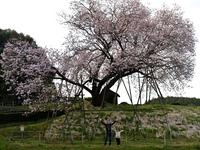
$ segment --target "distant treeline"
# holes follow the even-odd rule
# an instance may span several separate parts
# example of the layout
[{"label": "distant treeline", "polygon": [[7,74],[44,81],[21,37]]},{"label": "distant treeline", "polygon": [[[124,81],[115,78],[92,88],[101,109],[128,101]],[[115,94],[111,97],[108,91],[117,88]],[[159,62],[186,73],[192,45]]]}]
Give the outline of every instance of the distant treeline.
[{"label": "distant treeline", "polygon": [[[191,105],[200,106],[200,99],[196,98],[179,97],[178,97],[167,97],[163,99],[163,103],[165,104],[176,105],[189,106]],[[156,99],[152,99],[148,104],[157,104],[161,103],[158,101],[162,99],[160,97],[160,99],[158,98],[154,98]]]}]

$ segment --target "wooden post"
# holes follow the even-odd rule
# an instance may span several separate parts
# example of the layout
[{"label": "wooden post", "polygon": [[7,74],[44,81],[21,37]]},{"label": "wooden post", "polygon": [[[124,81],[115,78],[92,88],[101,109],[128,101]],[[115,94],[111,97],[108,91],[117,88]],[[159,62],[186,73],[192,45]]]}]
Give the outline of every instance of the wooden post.
[{"label": "wooden post", "polygon": [[82,133],[82,146],[84,143],[84,139],[83,130]]},{"label": "wooden post", "polygon": [[41,144],[41,135],[39,130],[39,141]]},{"label": "wooden post", "polygon": [[22,143],[24,140],[24,131],[21,131]]},{"label": "wooden post", "polygon": [[164,145],[166,145],[166,131],[164,131]]},{"label": "wooden post", "polygon": [[71,140],[72,144],[74,144],[74,140],[73,135],[71,129],[70,132]]},{"label": "wooden post", "polygon": [[9,142],[10,142],[13,134],[13,132],[12,130],[9,138]]},{"label": "wooden post", "polygon": [[62,141],[65,141],[66,134],[66,130],[63,130],[62,135]]},{"label": "wooden post", "polygon": [[90,142],[90,139],[91,134],[89,128],[88,130],[89,134],[88,132],[89,136],[88,138],[90,138],[88,139]]},{"label": "wooden post", "polygon": [[125,136],[126,144],[127,146],[127,132],[125,132]]}]

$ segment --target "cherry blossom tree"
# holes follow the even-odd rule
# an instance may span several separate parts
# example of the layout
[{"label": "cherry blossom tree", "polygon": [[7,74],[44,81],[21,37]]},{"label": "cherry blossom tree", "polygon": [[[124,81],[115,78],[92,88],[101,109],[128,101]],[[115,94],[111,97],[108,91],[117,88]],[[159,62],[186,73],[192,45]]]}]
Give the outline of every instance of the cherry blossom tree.
[{"label": "cherry blossom tree", "polygon": [[[145,6],[138,0],[76,0],[71,2],[71,15],[65,12],[58,13],[61,19],[61,24],[67,26],[69,30],[65,43],[65,50],[61,51],[55,50],[48,50],[46,55],[43,55],[45,59],[35,58],[30,60],[35,62],[35,66],[28,67],[24,68],[17,66],[16,72],[20,71],[30,73],[36,70],[41,74],[41,78],[44,78],[45,72],[49,69],[56,73],[55,78],[65,81],[65,84],[68,89],[75,87],[77,96],[83,89],[91,94],[93,106],[100,106],[105,93],[120,79],[129,75],[140,74],[149,81],[152,79],[167,89],[176,89],[185,86],[192,78],[194,73],[195,59],[195,44],[196,40],[193,25],[189,20],[184,18],[181,9],[176,5],[172,8],[165,6],[157,10],[153,10]],[[38,76],[33,76],[26,86],[35,85],[42,86],[42,82],[38,81]],[[23,93],[24,86],[20,86],[16,84],[16,88],[21,88],[19,91]],[[6,75],[8,81],[10,81],[12,75]],[[4,54],[2,58],[6,57],[6,50],[7,48],[13,46],[8,45]],[[10,65],[14,60],[5,60],[3,64],[10,61]],[[42,62],[49,62],[50,60],[50,66]],[[34,53],[32,57],[37,55]],[[11,79],[15,81],[16,78]],[[48,61],[46,59],[48,55]],[[17,62],[21,64],[23,62]]]},{"label": "cherry blossom tree", "polygon": [[[189,20],[183,18],[183,13],[179,7],[175,5],[172,9],[164,5],[160,10],[151,10],[150,8],[146,7],[138,0],[105,0],[101,1],[95,0],[80,0],[71,2],[72,16],[64,12],[60,14],[62,20],[62,24],[69,26],[70,32],[66,40],[66,48],[65,55],[69,56],[67,64],[71,64],[71,66],[67,65],[63,66],[66,72],[76,75],[73,79],[76,83],[80,83],[80,78],[86,83],[90,82],[93,85],[91,89],[85,88],[92,96],[94,105],[100,106],[104,91],[110,89],[119,79],[132,74],[138,73],[149,79],[153,78],[166,87],[174,89],[183,85],[192,79],[195,63],[195,38],[193,25]],[[84,80],[81,76],[86,78]]]},{"label": "cherry blossom tree", "polygon": [[[36,105],[41,104],[41,102],[45,101],[47,95],[49,95],[48,93],[50,90],[52,95],[53,93],[53,89],[55,94],[55,88],[53,83],[52,82],[53,78],[55,74],[53,69],[51,69],[52,67],[46,55],[45,49],[36,46],[35,42],[31,43],[30,43],[26,41],[21,41],[17,39],[11,39],[5,46],[4,52],[2,54],[2,59],[1,63],[4,70],[3,69],[4,72],[3,76],[5,80],[7,85],[10,85],[10,89],[7,90],[11,90],[15,91],[14,95],[18,96],[18,99],[24,100],[24,104],[33,105],[38,104]],[[39,107],[35,107],[35,109],[37,108]]]},{"label": "cherry blossom tree", "polygon": [[[35,42],[33,38],[28,35],[26,35],[22,33],[18,33],[14,30],[8,29],[0,29],[0,54],[2,53],[5,45],[9,40],[10,39],[14,38],[19,39],[26,41],[29,41],[27,42],[31,43]],[[0,94],[1,92],[0,97],[0,102],[3,103],[11,103],[13,100],[15,103],[15,105],[18,105],[22,103],[23,102],[19,100],[14,96],[12,95],[12,91],[7,91],[7,88],[9,88],[9,86],[5,84],[5,82],[3,78],[1,77],[2,73],[2,68],[0,63]],[[1,60],[1,55],[0,58]]]}]

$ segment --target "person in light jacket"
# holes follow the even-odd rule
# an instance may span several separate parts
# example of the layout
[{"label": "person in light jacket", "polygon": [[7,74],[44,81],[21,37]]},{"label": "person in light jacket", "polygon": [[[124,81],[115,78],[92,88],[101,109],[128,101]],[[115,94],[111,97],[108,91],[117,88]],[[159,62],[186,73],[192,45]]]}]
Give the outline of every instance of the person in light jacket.
[{"label": "person in light jacket", "polygon": [[120,146],[121,131],[122,133],[123,131],[124,130],[119,131],[118,129],[115,129],[115,135],[116,141],[118,146]]}]

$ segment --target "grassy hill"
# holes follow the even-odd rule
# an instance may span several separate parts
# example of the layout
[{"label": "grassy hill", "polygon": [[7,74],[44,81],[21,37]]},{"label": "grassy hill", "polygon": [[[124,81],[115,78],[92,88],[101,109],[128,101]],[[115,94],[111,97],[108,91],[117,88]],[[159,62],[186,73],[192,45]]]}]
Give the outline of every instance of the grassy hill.
[{"label": "grassy hill", "polygon": [[[173,97],[169,96],[167,97],[166,97],[163,99],[162,100],[164,104],[176,105],[187,106],[200,106],[200,99],[193,97],[194,98],[182,97]],[[162,99],[160,98],[156,98],[152,99],[150,102],[149,100],[149,104],[157,104],[161,103],[159,101]]]},{"label": "grassy hill", "polygon": [[[86,107],[85,112],[78,111],[70,112],[68,118],[68,122],[64,123],[65,119],[65,116],[61,116],[51,119],[52,118],[29,122],[13,122],[0,127],[0,150],[14,150],[37,149],[41,150],[54,149],[54,150],[69,149],[75,150],[80,149],[100,149],[104,148],[109,149],[135,149],[133,150],[142,149],[147,150],[162,149],[169,150],[178,149],[182,150],[186,149],[195,150],[200,150],[199,138],[200,134],[199,132],[200,122],[199,116],[200,112],[199,107],[193,106],[165,105],[165,113],[167,114],[169,123],[171,127],[172,139],[167,129],[165,117],[159,104],[147,105],[142,105],[134,106],[126,104],[117,105],[113,107],[112,105],[106,104],[103,109],[92,107],[89,103],[84,106]],[[118,122],[114,124],[113,128],[119,128],[125,130],[122,134],[121,143],[120,147],[116,146],[115,138],[111,146],[103,147],[103,144],[105,132],[104,126],[98,122],[99,117],[105,120],[109,119],[113,121],[118,119]],[[24,133],[20,132],[20,124],[24,124],[25,128]],[[47,125],[52,121],[51,128]],[[85,123],[83,117],[83,113],[85,117]]]}]

